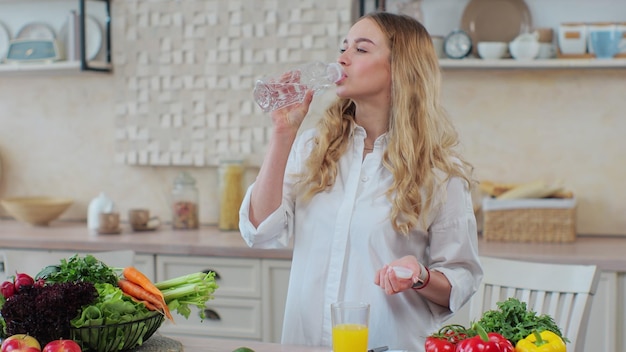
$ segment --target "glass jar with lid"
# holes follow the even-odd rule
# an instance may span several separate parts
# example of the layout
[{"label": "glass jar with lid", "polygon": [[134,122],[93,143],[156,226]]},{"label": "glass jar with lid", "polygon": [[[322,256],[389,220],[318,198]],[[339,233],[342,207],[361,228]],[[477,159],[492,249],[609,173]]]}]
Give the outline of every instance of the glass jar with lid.
[{"label": "glass jar with lid", "polygon": [[195,229],[199,228],[199,216],[198,201],[199,197],[195,179],[188,172],[182,172],[175,178],[172,190],[172,225],[174,229]]},{"label": "glass jar with lid", "polygon": [[218,171],[219,193],[219,213],[218,228],[225,231],[238,230],[239,220],[239,211],[244,195],[244,165],[241,159],[220,160]]}]

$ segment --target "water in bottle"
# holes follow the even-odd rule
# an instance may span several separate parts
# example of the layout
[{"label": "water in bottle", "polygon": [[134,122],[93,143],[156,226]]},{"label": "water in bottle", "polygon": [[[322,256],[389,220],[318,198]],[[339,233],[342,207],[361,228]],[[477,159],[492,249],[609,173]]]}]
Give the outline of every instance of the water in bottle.
[{"label": "water in bottle", "polygon": [[330,86],[341,79],[343,72],[340,64],[334,63],[313,62],[303,66],[284,73],[276,77],[269,77],[257,81],[254,90],[254,98],[257,104],[262,108],[264,112],[270,112],[303,101],[307,90],[311,89],[317,92],[322,90]]}]

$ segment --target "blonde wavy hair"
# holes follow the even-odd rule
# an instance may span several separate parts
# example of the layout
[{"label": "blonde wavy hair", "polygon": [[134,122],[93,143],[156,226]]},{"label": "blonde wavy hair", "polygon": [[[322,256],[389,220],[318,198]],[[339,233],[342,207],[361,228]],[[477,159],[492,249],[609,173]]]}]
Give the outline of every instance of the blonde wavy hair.
[{"label": "blonde wavy hair", "polygon": [[[376,22],[388,40],[390,49],[391,81],[391,108],[388,129],[388,145],[383,157],[383,165],[392,173],[394,180],[386,195],[392,204],[390,217],[394,230],[406,235],[416,226],[421,214],[427,214],[433,205],[435,190],[451,177],[457,176],[463,178],[470,186],[472,167],[454,149],[459,143],[458,135],[440,102],[441,88],[441,76],[437,57],[429,33],[420,23],[411,17],[382,12],[376,12],[363,16]],[[303,193],[303,201],[309,200],[316,194],[333,187],[338,171],[338,161],[350,143],[351,134],[355,124],[355,104],[349,99],[339,98],[329,106],[317,126],[318,132],[312,152],[305,165],[305,173],[301,174],[299,184]],[[436,176],[437,169],[447,175],[443,181]]]}]

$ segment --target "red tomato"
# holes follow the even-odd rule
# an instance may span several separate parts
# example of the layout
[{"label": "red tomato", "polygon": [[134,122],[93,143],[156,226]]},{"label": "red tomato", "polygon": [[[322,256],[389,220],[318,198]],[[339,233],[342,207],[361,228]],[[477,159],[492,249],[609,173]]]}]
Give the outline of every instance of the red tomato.
[{"label": "red tomato", "polygon": [[64,340],[55,340],[50,342],[43,348],[42,352],[82,352],[81,347],[75,341],[71,340]]},{"label": "red tomato", "polygon": [[444,338],[430,336],[426,338],[425,345],[425,352],[454,352],[456,347],[453,343]]}]

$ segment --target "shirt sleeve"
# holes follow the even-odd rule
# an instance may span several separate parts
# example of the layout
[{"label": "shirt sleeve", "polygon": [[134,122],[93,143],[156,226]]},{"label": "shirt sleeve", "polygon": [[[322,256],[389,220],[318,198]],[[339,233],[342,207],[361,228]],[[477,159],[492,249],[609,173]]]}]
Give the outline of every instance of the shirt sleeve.
[{"label": "shirt sleeve", "polygon": [[288,246],[291,235],[290,227],[290,221],[293,217],[293,210],[285,206],[285,201],[256,228],[250,221],[249,216],[250,196],[255,184],[253,183],[247,190],[240,209],[239,216],[239,230],[244,240],[249,247],[270,249],[275,248],[284,248]]},{"label": "shirt sleeve", "polygon": [[483,274],[479,259],[476,221],[468,185],[463,179],[456,177],[448,181],[444,200],[434,221],[430,227],[430,263],[427,263],[431,269],[443,273],[449,281],[452,287],[449,305],[449,314],[445,318],[457,311],[468,302],[471,297],[477,290]]},{"label": "shirt sleeve", "polygon": [[283,187],[283,199],[281,204],[275,211],[256,227],[251,223],[249,217],[250,197],[255,184],[253,183],[247,190],[241,205],[239,213],[239,229],[244,240],[250,247],[271,249],[274,248],[284,248],[288,246],[293,235],[294,221],[295,195],[293,191],[294,175],[300,172],[304,164],[304,161],[310,150],[310,145],[308,142],[312,140],[314,131],[312,129],[305,132],[296,139],[291,150],[285,173],[285,179]]}]

